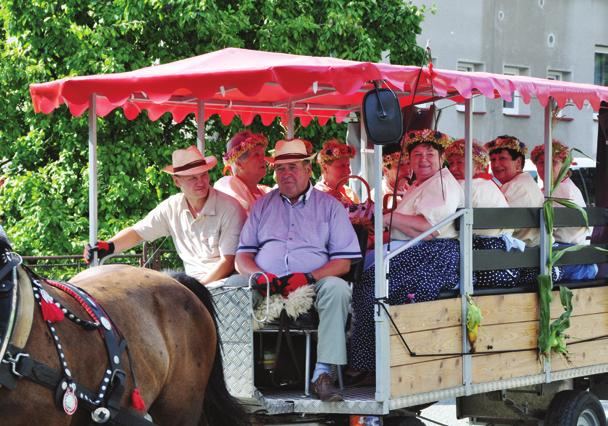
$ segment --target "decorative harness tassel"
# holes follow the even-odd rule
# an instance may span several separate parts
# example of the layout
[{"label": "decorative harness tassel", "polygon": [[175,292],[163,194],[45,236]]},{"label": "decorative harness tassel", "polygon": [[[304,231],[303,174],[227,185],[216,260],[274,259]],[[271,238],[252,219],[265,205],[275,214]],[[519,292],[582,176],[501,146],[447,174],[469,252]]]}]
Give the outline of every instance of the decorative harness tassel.
[{"label": "decorative harness tassel", "polygon": [[131,395],[131,404],[134,409],[141,412],[145,412],[146,410],[146,405],[141,396],[140,391],[138,387],[136,387],[133,391]]},{"label": "decorative harness tassel", "polygon": [[40,305],[41,311],[44,321],[47,321],[51,323],[56,323],[61,321],[64,319],[65,315],[61,308],[57,306],[52,298],[45,290],[41,289],[40,292],[41,296]]}]

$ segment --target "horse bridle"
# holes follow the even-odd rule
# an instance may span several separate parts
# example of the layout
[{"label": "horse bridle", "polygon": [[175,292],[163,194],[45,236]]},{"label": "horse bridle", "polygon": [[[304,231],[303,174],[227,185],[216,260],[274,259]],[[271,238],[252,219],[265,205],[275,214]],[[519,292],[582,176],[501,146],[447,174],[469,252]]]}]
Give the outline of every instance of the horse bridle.
[{"label": "horse bridle", "polygon": [[[22,349],[28,339],[19,339],[20,346],[15,346],[15,342],[11,340],[11,335],[15,327],[16,319],[19,315],[17,305],[19,298],[18,290],[20,285],[17,268],[21,263],[21,257],[13,253],[5,254],[7,262],[0,270],[0,291],[7,280],[4,278],[12,272],[12,283],[7,291],[11,291],[10,298],[11,307],[7,330],[2,337],[2,342],[0,356],[0,385],[12,390],[16,388],[18,378],[24,378],[48,388],[55,393],[55,400],[58,401],[65,393],[68,385],[65,380],[65,372],[54,369],[34,359]],[[113,391],[108,393],[108,397],[104,405],[96,403],[95,398],[98,392],[93,392],[72,380],[73,389],[78,389],[80,399],[91,412],[92,420],[96,423],[121,426],[154,426],[153,422],[142,416],[135,414],[120,405],[124,389],[124,380],[127,374],[118,369],[112,369],[111,377],[107,377],[108,382],[115,385]],[[119,357],[127,344],[117,332],[112,336],[109,329],[115,329],[105,325],[103,321],[96,325],[78,318],[63,307],[64,312],[68,312],[68,318],[77,323],[83,323],[85,327],[94,328],[99,328],[106,344],[111,358]],[[35,274],[31,271],[27,271],[31,280],[32,292],[40,298],[40,293],[44,291]],[[87,293],[75,286],[64,283],[54,283],[68,287],[69,291],[75,292],[90,304],[92,299]],[[94,305],[94,314],[100,312],[101,308]],[[4,307],[0,303],[0,315]],[[21,271],[28,276],[25,268]],[[49,322],[49,329],[53,328]],[[54,340],[58,340],[56,335]]]}]

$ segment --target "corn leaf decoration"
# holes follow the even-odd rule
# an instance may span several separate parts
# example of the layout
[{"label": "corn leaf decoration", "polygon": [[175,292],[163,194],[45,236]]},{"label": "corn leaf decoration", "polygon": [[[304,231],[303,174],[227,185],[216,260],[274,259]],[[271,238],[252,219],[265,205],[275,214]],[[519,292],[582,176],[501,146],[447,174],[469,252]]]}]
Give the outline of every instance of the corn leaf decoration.
[{"label": "corn leaf decoration", "polygon": [[475,344],[481,324],[483,317],[480,309],[475,303],[471,296],[468,294],[466,295],[467,301],[467,320],[466,324],[467,328],[467,335],[469,342],[471,346],[471,352],[475,352]]},{"label": "corn leaf decoration", "polygon": [[549,195],[543,204],[543,213],[545,221],[545,230],[548,241],[547,265],[548,273],[539,275],[537,279],[539,296],[539,329],[538,344],[539,352],[542,358],[551,358],[552,353],[557,353],[567,358],[568,354],[565,331],[570,327],[570,317],[573,309],[572,302],[572,291],[564,286],[559,287],[561,304],[564,310],[560,317],[551,322],[550,306],[552,298],[551,293],[553,286],[552,272],[554,264],[567,252],[579,250],[583,247],[573,246],[553,252],[554,201],[568,208],[573,208],[579,211],[584,219],[586,225],[588,228],[588,220],[586,212],[572,201],[551,197],[558,185],[566,177],[572,162],[572,151],[570,150],[559,172],[556,180],[551,182]]}]

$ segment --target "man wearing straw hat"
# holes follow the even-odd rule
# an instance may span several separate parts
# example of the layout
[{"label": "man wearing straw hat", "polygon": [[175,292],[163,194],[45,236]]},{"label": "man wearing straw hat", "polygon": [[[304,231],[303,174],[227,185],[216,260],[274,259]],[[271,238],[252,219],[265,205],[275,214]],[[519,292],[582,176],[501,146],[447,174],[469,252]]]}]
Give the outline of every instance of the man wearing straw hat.
[{"label": "man wearing straw hat", "polygon": [[317,361],[312,380],[312,390],[321,399],[327,401],[343,400],[340,392],[334,385],[330,375],[331,364],[342,365],[347,364],[345,326],[352,293],[347,283],[339,277],[349,272],[351,260],[362,257],[357,238],[344,207],[333,197],[314,188],[310,182],[311,170],[310,162],[314,155],[309,155],[304,140],[278,140],[273,157],[267,161],[274,166],[278,188],[270,192],[255,203],[243,228],[236,257],[237,270],[243,275],[231,279],[246,279],[253,275],[253,279],[259,284],[261,292],[266,293],[265,276],[271,279],[271,293],[279,293],[286,296],[304,286],[312,285],[316,293],[315,307],[319,315]]},{"label": "man wearing straw hat", "polygon": [[176,186],[180,189],[180,193],[172,196],[162,202],[142,220],[130,227],[123,229],[108,241],[99,241],[92,247],[88,244],[84,251],[84,257],[89,263],[92,259],[93,253],[97,252],[99,258],[126,250],[144,241],[152,241],[164,236],[171,236],[177,252],[184,264],[185,272],[205,284],[225,278],[233,272],[235,255],[239,237],[246,215],[239,203],[231,197],[213,189],[210,184],[208,171],[217,165],[217,159],[213,156],[206,157],[193,145],[188,148],[175,150],[172,155],[172,165],[166,167],[162,170],[171,175]]}]

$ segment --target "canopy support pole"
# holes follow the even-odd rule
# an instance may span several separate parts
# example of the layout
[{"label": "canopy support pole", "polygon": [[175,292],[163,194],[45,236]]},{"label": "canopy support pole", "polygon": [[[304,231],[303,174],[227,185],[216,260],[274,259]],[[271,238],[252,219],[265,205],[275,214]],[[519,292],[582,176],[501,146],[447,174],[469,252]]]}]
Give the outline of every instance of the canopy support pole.
[{"label": "canopy support pole", "polygon": [[289,102],[288,104],[287,111],[287,140],[290,140],[294,138],[294,128],[295,122],[294,113],[293,102]]},{"label": "canopy support pole", "polygon": [[[382,402],[387,401],[390,396],[390,371],[389,364],[390,344],[389,327],[388,318],[386,312],[381,308],[380,303],[388,309],[388,304],[386,300],[388,296],[388,286],[386,282],[388,278],[388,271],[384,260],[383,251],[383,243],[382,238],[375,238],[374,248],[375,270],[375,294],[378,299],[378,304],[374,305],[375,328],[376,338],[376,386],[375,399]],[[376,236],[383,236],[382,191],[382,170],[383,164],[382,149],[382,145],[374,145],[374,166],[375,170],[374,183],[375,192],[374,207],[374,231]]]},{"label": "canopy support pole", "polygon": [[197,105],[197,147],[204,156],[205,150],[205,105],[202,100],[198,100]]},{"label": "canopy support pole", "polygon": [[[552,184],[552,124],[553,108],[554,100],[550,96],[545,107],[544,124],[544,165],[545,169],[543,179],[544,185],[543,196],[549,197]],[[547,234],[545,227],[544,209],[540,209],[540,265],[540,274],[552,274],[547,265],[549,248],[552,243],[551,236]],[[545,382],[549,384],[552,380],[551,373],[551,362],[549,357],[544,357],[544,364]]]},{"label": "canopy support pole", "polygon": [[[93,93],[90,98],[90,103],[88,119],[89,134],[88,135],[89,157],[89,243],[93,245],[97,242],[98,222],[98,201],[97,197],[98,193],[97,183],[97,131],[96,108],[96,95]],[[94,252],[93,261],[89,264],[92,266],[98,265],[97,252]]]},{"label": "canopy support pole", "polygon": [[[473,231],[472,188],[473,180],[472,117],[472,99],[465,99],[465,122],[464,143],[465,149],[464,153],[465,165],[465,185],[464,189],[465,201],[465,206],[464,213],[460,219],[460,279],[462,346],[465,353],[470,352],[470,346],[467,335],[467,313],[468,307],[466,295],[474,293],[473,284],[472,257],[473,249],[472,245]],[[464,355],[462,364],[463,374],[463,383],[465,387],[465,395],[471,395],[472,377],[472,362],[471,355]]]}]

